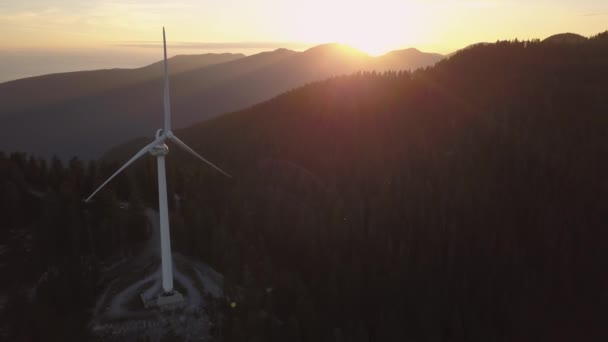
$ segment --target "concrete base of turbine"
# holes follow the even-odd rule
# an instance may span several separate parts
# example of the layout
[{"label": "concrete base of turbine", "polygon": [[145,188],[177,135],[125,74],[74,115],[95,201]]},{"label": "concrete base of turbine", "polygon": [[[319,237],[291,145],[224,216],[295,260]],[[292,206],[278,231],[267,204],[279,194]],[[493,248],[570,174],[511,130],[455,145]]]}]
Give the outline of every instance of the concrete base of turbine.
[{"label": "concrete base of turbine", "polygon": [[160,294],[157,298],[153,299],[146,299],[143,293],[141,294],[141,298],[143,302],[145,308],[152,308],[157,307],[163,310],[169,310],[177,308],[184,304],[184,298],[182,294],[175,290],[170,294]]},{"label": "concrete base of turbine", "polygon": [[144,340],[157,341],[172,338],[179,340],[196,340],[211,341],[211,330],[217,321],[221,319],[214,308],[225,301],[223,294],[223,277],[206,264],[175,252],[174,259],[175,286],[179,292],[171,296],[158,296],[162,291],[161,271],[158,259],[148,255],[126,261],[103,274],[104,281],[103,290],[97,300],[88,327],[94,340],[114,342]]},{"label": "concrete base of turbine", "polygon": [[118,261],[102,270],[103,288],[95,304],[88,327],[95,340],[106,341],[134,341],[140,339],[154,341],[163,340],[162,336],[177,336],[179,340],[210,340],[210,330],[213,325],[213,321],[218,319],[210,309],[213,305],[225,302],[223,291],[223,276],[208,265],[202,262],[177,253],[173,254],[175,284],[174,291],[180,291],[182,302],[179,295],[170,296],[159,301],[159,294],[163,293],[162,282],[162,268],[160,264],[160,252],[158,246],[160,242],[159,214],[151,209],[145,209],[150,224],[149,231],[149,239],[138,246],[134,246],[134,256]]}]

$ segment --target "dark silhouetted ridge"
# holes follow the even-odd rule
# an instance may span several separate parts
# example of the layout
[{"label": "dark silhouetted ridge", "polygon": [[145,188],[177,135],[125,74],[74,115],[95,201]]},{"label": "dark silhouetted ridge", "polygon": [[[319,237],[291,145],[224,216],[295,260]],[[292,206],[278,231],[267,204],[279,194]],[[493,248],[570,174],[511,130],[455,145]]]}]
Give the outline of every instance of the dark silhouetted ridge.
[{"label": "dark silhouetted ridge", "polygon": [[571,44],[580,43],[587,41],[587,38],[581,35],[573,33],[561,33],[563,34],[559,34],[553,35],[543,40],[543,42],[548,43],[567,43]]}]

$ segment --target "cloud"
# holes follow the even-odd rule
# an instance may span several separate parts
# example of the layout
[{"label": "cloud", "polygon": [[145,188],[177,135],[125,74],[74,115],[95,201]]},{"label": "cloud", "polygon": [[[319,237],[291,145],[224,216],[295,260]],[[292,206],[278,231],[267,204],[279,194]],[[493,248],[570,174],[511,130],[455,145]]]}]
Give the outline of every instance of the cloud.
[{"label": "cloud", "polygon": [[608,11],[597,11],[595,12],[591,12],[583,14],[583,16],[589,17],[592,16],[601,16],[608,15]]},{"label": "cloud", "polygon": [[[224,49],[276,49],[280,48],[299,49],[307,48],[315,44],[298,42],[175,42],[167,44],[173,48],[186,49],[226,50]],[[162,43],[155,41],[130,41],[117,44],[117,46],[127,47],[148,48],[162,48]]]}]

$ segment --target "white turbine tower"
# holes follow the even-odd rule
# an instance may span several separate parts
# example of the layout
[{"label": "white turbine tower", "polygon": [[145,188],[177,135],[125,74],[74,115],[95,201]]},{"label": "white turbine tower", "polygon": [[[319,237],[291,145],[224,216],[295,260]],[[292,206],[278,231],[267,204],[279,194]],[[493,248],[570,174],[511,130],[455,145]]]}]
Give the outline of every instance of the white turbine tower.
[{"label": "white turbine tower", "polygon": [[[169,151],[168,146],[164,143],[167,139],[172,141],[179,147],[193,155],[224,175],[231,177],[231,176],[201,156],[174,135],[171,129],[169,93],[168,71],[165,32],[163,26],[164,64],[164,129],[157,130],[155,140],[136,153],[132,158],[121,167],[87,198],[84,202],[87,202],[110,181],[132,163],[148,152],[157,158],[158,180],[159,207],[160,225],[161,261],[163,295],[170,296],[174,294],[173,285],[173,275],[168,211],[165,166],[165,157]],[[181,300],[181,294],[178,299]]]}]

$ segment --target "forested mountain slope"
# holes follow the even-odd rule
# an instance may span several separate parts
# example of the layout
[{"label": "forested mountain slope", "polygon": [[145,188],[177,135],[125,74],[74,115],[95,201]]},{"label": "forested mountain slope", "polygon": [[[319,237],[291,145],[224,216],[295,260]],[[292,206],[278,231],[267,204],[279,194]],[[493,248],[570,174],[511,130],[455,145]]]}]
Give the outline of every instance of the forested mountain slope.
[{"label": "forested mountain slope", "polygon": [[[241,112],[232,113],[177,133],[182,139],[235,176],[230,182],[177,151],[171,154],[170,188],[181,196],[175,215],[180,223],[174,233],[177,249],[209,259],[234,285],[234,296],[240,296],[240,306],[225,325],[226,340],[237,341],[254,335],[263,340],[337,341],[478,340],[604,340],[604,319],[608,234],[605,228],[607,205],[608,143],[608,35],[603,34],[577,45],[538,42],[502,42],[471,47],[427,70],[410,73],[362,73],[308,85]],[[152,161],[132,172],[154,174]]]}]

